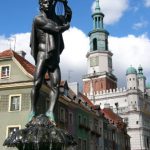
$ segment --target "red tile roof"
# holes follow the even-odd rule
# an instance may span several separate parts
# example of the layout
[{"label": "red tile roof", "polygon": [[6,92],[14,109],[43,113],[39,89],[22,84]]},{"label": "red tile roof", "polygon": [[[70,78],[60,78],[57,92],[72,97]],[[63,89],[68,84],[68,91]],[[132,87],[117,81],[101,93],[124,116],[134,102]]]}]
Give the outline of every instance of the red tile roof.
[{"label": "red tile roof", "polygon": [[6,50],[2,52],[0,52],[0,58],[9,58],[13,56],[13,51],[11,50]]},{"label": "red tile roof", "polygon": [[126,125],[123,121],[121,117],[113,112],[110,108],[105,108],[100,111],[104,114],[104,116],[105,118],[109,120],[110,123],[116,125],[118,128],[123,129],[127,126]]},{"label": "red tile roof", "polygon": [[16,59],[21,65],[29,74],[33,75],[35,68],[35,66],[29,62],[24,58],[22,57],[14,51],[12,50],[6,50],[2,52],[0,52],[0,58],[10,58],[15,57]]},{"label": "red tile roof", "polygon": [[90,107],[94,107],[94,104],[87,98],[88,97],[79,92],[79,96],[81,96],[86,103],[87,101],[87,103]]}]

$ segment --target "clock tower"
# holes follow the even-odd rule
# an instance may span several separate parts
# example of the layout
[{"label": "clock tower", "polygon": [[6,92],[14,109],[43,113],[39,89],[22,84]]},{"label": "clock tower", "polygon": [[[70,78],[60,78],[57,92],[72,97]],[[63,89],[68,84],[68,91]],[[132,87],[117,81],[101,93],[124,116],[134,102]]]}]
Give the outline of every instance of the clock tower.
[{"label": "clock tower", "polygon": [[101,11],[99,3],[99,0],[96,0],[95,4],[95,8],[93,14],[92,13],[93,23],[93,30],[89,33],[90,43],[90,49],[86,56],[87,58],[87,68],[88,66],[87,74],[83,76],[83,93],[86,94],[93,93],[93,94],[104,90],[115,89],[116,89],[117,85],[117,78],[113,74],[112,61],[112,57],[113,55],[111,51],[109,51],[108,44],[108,37],[109,33],[104,28],[103,21],[104,15]]}]

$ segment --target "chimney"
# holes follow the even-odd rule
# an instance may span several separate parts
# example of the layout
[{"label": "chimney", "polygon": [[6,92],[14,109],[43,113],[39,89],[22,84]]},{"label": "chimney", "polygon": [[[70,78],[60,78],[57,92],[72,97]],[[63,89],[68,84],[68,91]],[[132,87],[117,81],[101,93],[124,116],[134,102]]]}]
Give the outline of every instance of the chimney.
[{"label": "chimney", "polygon": [[17,51],[17,54],[24,58],[25,58],[26,54],[22,49],[21,51]]}]

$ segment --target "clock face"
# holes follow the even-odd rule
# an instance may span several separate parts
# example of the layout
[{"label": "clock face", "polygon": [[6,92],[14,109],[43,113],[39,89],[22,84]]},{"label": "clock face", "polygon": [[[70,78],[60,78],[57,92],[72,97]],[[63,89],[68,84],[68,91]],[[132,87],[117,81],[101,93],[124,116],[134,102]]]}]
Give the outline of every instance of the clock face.
[{"label": "clock face", "polygon": [[90,58],[90,67],[98,66],[99,62],[98,56],[96,57],[94,57]]}]

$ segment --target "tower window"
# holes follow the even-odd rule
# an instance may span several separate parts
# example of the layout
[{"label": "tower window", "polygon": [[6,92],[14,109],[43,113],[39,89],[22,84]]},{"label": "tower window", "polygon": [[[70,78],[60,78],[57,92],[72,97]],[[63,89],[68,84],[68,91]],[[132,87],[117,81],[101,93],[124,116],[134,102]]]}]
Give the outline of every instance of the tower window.
[{"label": "tower window", "polygon": [[100,28],[100,17],[98,17],[98,28]]},{"label": "tower window", "polygon": [[110,56],[108,59],[108,65],[111,69],[112,67],[112,58]]},{"label": "tower window", "polygon": [[94,51],[97,50],[97,39],[95,37],[93,40],[93,49]]},{"label": "tower window", "polygon": [[103,89],[103,84],[101,82],[101,89]]}]

